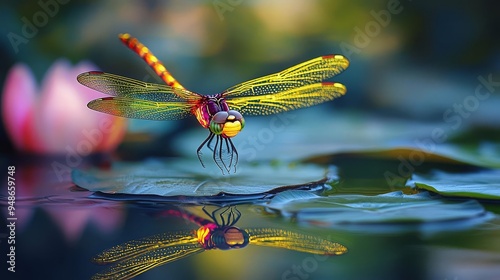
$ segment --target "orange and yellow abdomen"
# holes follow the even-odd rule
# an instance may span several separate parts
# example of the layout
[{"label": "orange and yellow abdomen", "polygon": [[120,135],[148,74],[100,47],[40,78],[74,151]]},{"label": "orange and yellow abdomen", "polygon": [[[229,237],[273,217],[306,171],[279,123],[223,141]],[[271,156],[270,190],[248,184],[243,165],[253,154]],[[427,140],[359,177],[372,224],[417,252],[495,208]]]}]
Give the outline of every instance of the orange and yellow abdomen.
[{"label": "orange and yellow abdomen", "polygon": [[122,42],[129,48],[139,55],[155,72],[166,84],[172,87],[177,88],[184,88],[168,71],[165,67],[148,48],[141,43],[135,38],[127,34],[120,34],[119,37]]}]

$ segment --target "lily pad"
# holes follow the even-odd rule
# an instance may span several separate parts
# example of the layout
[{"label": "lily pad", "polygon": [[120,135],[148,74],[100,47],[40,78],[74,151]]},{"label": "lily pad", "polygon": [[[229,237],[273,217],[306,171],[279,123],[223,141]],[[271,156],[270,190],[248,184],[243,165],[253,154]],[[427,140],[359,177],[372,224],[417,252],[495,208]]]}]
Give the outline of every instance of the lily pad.
[{"label": "lily pad", "polygon": [[436,171],[432,174],[428,176],[414,175],[412,181],[408,182],[408,186],[413,186],[443,195],[448,196],[467,197],[485,199],[500,200],[500,170],[482,170],[482,171],[470,173],[449,173],[440,171]]},{"label": "lily pad", "polygon": [[434,198],[427,192],[411,195],[406,195],[399,191],[376,196],[354,195],[337,195],[324,197],[308,192],[293,190],[277,194],[266,207],[279,211],[285,216],[292,216],[302,222],[306,222],[317,226],[339,228],[351,230],[385,230],[417,229],[448,230],[451,225],[447,222],[460,222],[459,226],[479,223],[491,218],[491,214],[484,209],[481,204],[473,200],[462,202],[452,202]]},{"label": "lily pad", "polygon": [[[246,161],[279,159],[284,160],[297,160],[315,155],[322,155],[332,153],[350,151],[360,151],[394,147],[403,143],[409,143],[420,136],[429,134],[434,126],[419,123],[376,117],[367,113],[349,113],[334,111],[328,106],[317,106],[313,109],[307,109],[292,111],[275,115],[262,117],[246,117],[246,124],[244,129],[233,141],[241,155],[241,159]],[[195,155],[193,148],[199,146],[200,142],[206,137],[206,131],[198,129],[188,131],[176,139],[174,146],[178,148],[179,152],[187,156]]]},{"label": "lily pad", "polygon": [[[422,157],[426,160],[438,159],[459,162],[483,167],[500,168],[500,145],[496,138],[464,140],[456,141],[456,137],[462,135],[461,131],[466,131],[470,128],[464,124],[459,131],[442,122],[430,123],[424,123],[407,120],[374,116],[368,113],[352,113],[333,111],[328,107],[319,106],[313,110],[309,109],[293,111],[266,117],[248,117],[245,129],[233,140],[241,156],[241,161],[268,160],[300,160],[306,158],[344,153],[391,153],[396,159],[398,155],[391,151],[410,151],[405,155],[412,155],[416,161]],[[187,156],[195,156],[194,148],[206,137],[206,131],[197,129],[188,131],[176,139],[174,145],[179,152]],[[492,129],[491,133],[499,131]],[[471,140],[475,145],[470,145]]]},{"label": "lily pad", "polygon": [[[336,173],[334,169],[327,170],[316,165],[263,164],[249,165],[240,165],[237,174],[222,175],[220,171],[214,170],[206,170],[199,166],[199,162],[178,160],[161,161],[157,160],[149,160],[141,163],[117,163],[109,170],[94,169],[86,170],[73,170],[72,175],[73,182],[77,185],[90,191],[108,194],[107,198],[112,198],[115,194],[117,199],[139,199],[137,195],[170,197],[175,196],[201,197],[231,195],[273,194],[288,189],[312,189],[323,188],[325,183],[336,178]],[[122,194],[133,195],[124,198]]]}]

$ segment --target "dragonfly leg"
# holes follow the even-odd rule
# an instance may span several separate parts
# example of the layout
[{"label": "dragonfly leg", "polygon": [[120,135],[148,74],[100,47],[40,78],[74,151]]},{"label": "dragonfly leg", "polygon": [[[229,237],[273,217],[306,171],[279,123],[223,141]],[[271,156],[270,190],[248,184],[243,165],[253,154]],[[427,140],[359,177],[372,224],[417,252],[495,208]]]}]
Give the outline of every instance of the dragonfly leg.
[{"label": "dragonfly leg", "polygon": [[225,145],[228,156],[229,154],[229,160],[228,171],[229,173],[233,162],[233,153],[232,148],[229,144],[230,140],[230,138],[225,138]]},{"label": "dragonfly leg", "polygon": [[[197,150],[197,155],[202,166],[205,167],[205,165],[202,159],[202,150],[206,145],[213,153],[213,159],[218,167],[219,167],[224,175],[224,168],[229,174],[233,165],[234,165],[234,172],[236,172],[236,165],[238,161],[238,154],[234,145],[230,138],[225,138],[220,135],[217,135],[211,132],[208,136],[200,145]],[[215,143],[213,146],[212,144],[215,137]]]},{"label": "dragonfly leg", "polygon": [[[237,150],[232,141],[230,138],[227,138],[228,141],[231,147],[231,152],[230,150],[231,158],[231,163],[232,163],[233,156],[235,156],[234,169],[235,174],[236,172],[236,168],[238,161],[239,158]],[[231,166],[231,164],[229,165]]]},{"label": "dragonfly leg", "polygon": [[214,160],[216,164],[222,172],[224,175],[224,171],[223,166],[225,167],[225,165],[222,159],[221,152],[222,136],[218,135],[217,135],[213,153],[213,160]]},{"label": "dragonfly leg", "polygon": [[197,150],[197,154],[200,162],[203,167],[205,168],[205,166],[202,159],[202,153],[201,151],[204,146],[207,142],[210,143],[214,137],[216,135],[211,132],[210,132],[209,136],[206,138],[198,148]]},{"label": "dragonfly leg", "polygon": [[205,214],[206,215],[210,218],[212,222],[219,226],[223,226],[227,225],[224,216],[225,214],[229,208],[230,207],[218,207],[214,210],[212,212],[208,212],[205,205],[204,207],[203,205],[202,209]]},{"label": "dragonfly leg", "polygon": [[[210,150],[213,152],[214,151],[214,147],[212,145],[214,137],[213,137],[208,141],[207,146],[209,149]],[[215,134],[214,135],[215,137]]]},{"label": "dragonfly leg", "polygon": [[203,141],[196,151],[196,154],[198,154],[198,159],[203,167],[204,168],[205,168],[205,164],[204,164],[202,159],[201,158],[202,154],[201,151],[207,142],[211,142],[215,135],[211,131],[207,138]]},{"label": "dragonfly leg", "polygon": [[231,159],[228,166],[226,163],[226,156],[229,152],[228,150],[224,150],[224,142],[226,142],[226,147],[227,145],[227,138],[223,138],[221,137],[219,145],[219,158],[227,172],[230,173],[231,165]]},{"label": "dragonfly leg", "polygon": [[234,158],[234,150],[235,150],[234,146],[229,138],[221,137],[220,138],[216,143],[216,151],[213,152],[217,154],[216,158],[217,156],[216,162],[218,162],[219,167],[223,166],[228,173],[230,173]]},{"label": "dragonfly leg", "polygon": [[219,216],[221,220],[221,225],[227,225],[229,224],[230,217],[228,215],[228,223],[226,224],[226,222],[224,216],[226,213],[230,208],[231,207],[225,207],[225,209],[223,208],[219,208],[218,210],[224,209],[219,215]]},{"label": "dragonfly leg", "polygon": [[218,210],[212,211],[212,213],[209,213],[206,209],[206,204],[202,209],[205,214],[213,221],[216,223],[217,223],[216,218],[215,220],[214,212]]},{"label": "dragonfly leg", "polygon": [[227,206],[229,207],[219,208],[215,210],[210,214],[209,215],[206,211],[205,213],[213,219],[218,225],[223,226],[232,226],[237,223],[241,216],[241,213],[236,207],[232,206]]},{"label": "dragonfly leg", "polygon": [[228,216],[228,225],[231,226],[232,226],[237,223],[241,216],[241,212],[235,207],[231,207],[231,210]]},{"label": "dragonfly leg", "polygon": [[228,173],[230,170],[227,166],[225,161],[223,155],[225,155],[222,136],[218,135],[217,134],[217,139],[215,139],[215,144],[213,154],[213,158],[215,162],[219,168],[222,172],[223,175],[224,173],[224,168]]}]

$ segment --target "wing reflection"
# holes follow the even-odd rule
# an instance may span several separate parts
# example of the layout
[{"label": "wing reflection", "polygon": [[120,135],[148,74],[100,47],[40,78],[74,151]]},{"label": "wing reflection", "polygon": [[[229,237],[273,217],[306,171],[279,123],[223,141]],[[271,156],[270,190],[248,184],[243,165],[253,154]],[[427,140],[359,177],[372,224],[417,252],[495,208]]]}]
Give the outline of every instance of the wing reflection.
[{"label": "wing reflection", "polygon": [[203,206],[203,211],[209,219],[204,218],[187,212],[175,210],[167,210],[161,214],[168,216],[176,216],[189,221],[199,226],[198,230],[164,233],[137,240],[133,240],[111,248],[96,256],[93,261],[99,264],[115,263],[104,272],[94,275],[92,279],[128,279],[136,276],[153,268],[206,250],[215,249],[225,250],[243,248],[250,244],[288,249],[297,251],[323,255],[340,255],[347,252],[347,248],[338,243],[312,236],[281,229],[267,228],[259,228],[241,229],[235,226],[241,216],[241,212],[234,206],[218,208],[210,213]]}]

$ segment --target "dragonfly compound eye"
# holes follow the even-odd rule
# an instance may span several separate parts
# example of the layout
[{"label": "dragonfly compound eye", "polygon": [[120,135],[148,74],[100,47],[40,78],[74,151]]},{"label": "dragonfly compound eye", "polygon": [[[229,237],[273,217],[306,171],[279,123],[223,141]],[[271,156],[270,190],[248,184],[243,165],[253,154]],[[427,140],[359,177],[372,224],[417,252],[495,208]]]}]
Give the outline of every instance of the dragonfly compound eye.
[{"label": "dragonfly compound eye", "polygon": [[231,111],[228,111],[228,116],[226,120],[225,124],[223,128],[222,135],[223,135],[228,138],[231,138],[235,136],[244,128],[245,122],[245,121],[243,117],[239,112],[233,110],[229,110]]},{"label": "dragonfly compound eye", "polygon": [[229,112],[225,111],[221,111],[219,112],[218,112],[212,117],[211,122],[214,122],[220,124],[224,124],[226,121],[229,115]]},{"label": "dragonfly compound eye", "polygon": [[246,231],[240,229],[236,227],[229,227],[222,230],[214,231],[211,237],[214,244],[216,248],[223,250],[233,249],[238,248],[242,248],[248,245],[249,241],[249,237]]},{"label": "dragonfly compound eye", "polygon": [[224,111],[219,111],[221,112],[218,112],[212,117],[210,121],[209,126],[210,131],[217,135],[220,135],[223,131],[228,116],[229,116],[228,112]]},{"label": "dragonfly compound eye", "polygon": [[249,236],[248,235],[245,231],[235,227],[232,227],[227,229],[224,233],[224,237],[227,245],[228,245],[232,248],[239,248],[244,247],[248,244],[249,240]]},{"label": "dragonfly compound eye", "polygon": [[209,128],[211,132],[217,135],[220,135],[222,132],[224,128],[224,124],[221,124],[216,122],[212,120],[209,125]]},{"label": "dragonfly compound eye", "polygon": [[215,114],[211,119],[209,126],[210,131],[217,135],[221,135],[226,138],[231,138],[237,135],[243,128],[245,124],[244,118],[242,116],[239,112],[232,110],[228,111],[221,111]]}]

